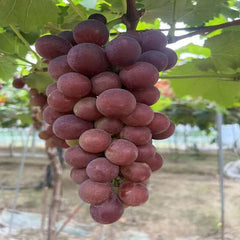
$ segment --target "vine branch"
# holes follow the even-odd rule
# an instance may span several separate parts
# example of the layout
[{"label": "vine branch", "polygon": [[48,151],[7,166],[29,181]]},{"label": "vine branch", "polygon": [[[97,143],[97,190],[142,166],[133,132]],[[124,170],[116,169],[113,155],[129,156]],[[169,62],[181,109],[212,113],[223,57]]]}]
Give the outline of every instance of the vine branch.
[{"label": "vine branch", "polygon": [[231,81],[240,81],[240,74],[238,73],[236,74],[226,74],[216,75],[212,74],[204,75],[177,75],[171,76],[167,75],[163,76],[165,75],[160,76],[160,78],[165,79],[183,79],[200,78],[217,78],[222,80]]},{"label": "vine branch", "polygon": [[193,28],[187,28],[175,29],[178,30],[183,30],[190,31],[195,30],[195,31],[181,36],[177,36],[169,37],[168,42],[170,43],[174,43],[180,40],[197,35],[203,35],[207,33],[210,33],[216,30],[225,28],[227,27],[236,26],[240,25],[240,19],[229,22],[227,22],[222,24],[210,26],[204,26]]},{"label": "vine branch", "polygon": [[33,50],[31,49],[30,45],[21,34],[17,29],[16,27],[10,24],[9,27],[10,25],[10,27],[17,36],[23,43],[35,56],[38,62],[40,62],[40,58],[37,53]]}]

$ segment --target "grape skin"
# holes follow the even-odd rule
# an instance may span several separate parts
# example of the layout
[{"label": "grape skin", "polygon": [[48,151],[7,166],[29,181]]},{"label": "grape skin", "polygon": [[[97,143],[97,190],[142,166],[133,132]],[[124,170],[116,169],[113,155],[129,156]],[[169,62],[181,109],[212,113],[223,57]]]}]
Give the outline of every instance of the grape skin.
[{"label": "grape skin", "polygon": [[164,131],[160,133],[153,133],[152,138],[155,139],[160,140],[168,138],[174,134],[175,129],[175,125],[171,122],[170,121],[170,126]]},{"label": "grape skin", "polygon": [[113,135],[120,133],[121,130],[124,126],[123,121],[122,123],[119,119],[113,118],[109,118],[103,117],[94,122],[94,128],[102,129]]},{"label": "grape skin", "polygon": [[68,148],[68,146],[63,139],[58,138],[58,137],[54,135],[52,136],[46,140],[45,145],[46,143],[46,147],[57,147]]},{"label": "grape skin", "polygon": [[83,182],[88,179],[88,174],[87,176],[86,169],[84,168],[80,169],[74,168],[73,167],[70,173],[70,176],[73,181],[77,184],[81,184]]},{"label": "grape skin", "polygon": [[162,52],[154,50],[149,50],[151,51],[144,52],[140,57],[138,61],[147,62],[155,66],[159,72],[165,70],[167,68],[168,64],[168,57]]},{"label": "grape skin", "polygon": [[109,33],[107,27],[101,22],[97,20],[93,19],[88,19],[77,24],[74,29],[73,31],[73,35],[75,40],[78,44],[81,43],[92,43],[96,44],[100,46],[104,45],[108,40],[109,36]]},{"label": "grape skin", "polygon": [[97,182],[109,182],[113,179],[118,176],[119,170],[119,166],[116,165],[110,162],[110,161],[103,157],[99,158],[97,158],[91,161],[88,165],[86,169],[87,174],[90,179]]},{"label": "grape skin", "polygon": [[102,203],[98,205],[91,205],[90,208],[90,213],[93,219],[97,222],[103,224],[110,224],[119,220],[124,212],[124,206],[116,194],[112,194],[111,197]]},{"label": "grape skin", "polygon": [[145,104],[149,106],[150,106],[157,102],[160,96],[160,92],[157,87],[153,86],[149,86],[151,87],[145,88],[132,90],[131,92],[135,97],[137,102]]},{"label": "grape skin", "polygon": [[25,83],[24,78],[22,77],[18,78],[17,78],[13,80],[12,85],[14,88],[18,89],[22,89],[24,87]]},{"label": "grape skin", "polygon": [[98,119],[103,116],[102,115],[98,110],[96,106],[96,98],[94,97],[87,97],[80,99],[75,105],[73,111],[75,115],[82,119],[89,121],[93,121]]},{"label": "grape skin", "polygon": [[72,46],[75,46],[77,44],[74,39],[73,34],[73,32],[71,31],[64,31],[60,33],[59,32],[58,36],[70,42]]},{"label": "grape skin", "polygon": [[145,181],[151,176],[151,172],[152,172],[150,167],[145,163],[135,162],[134,162],[130,165],[121,167],[121,172],[122,174],[125,178],[126,179],[132,182],[140,182]]},{"label": "grape skin", "polygon": [[110,89],[101,93],[98,97],[96,103],[96,105],[98,109],[104,116],[108,117],[117,118],[126,116],[132,113],[134,110],[136,106],[136,100],[134,96],[128,91],[123,89]]},{"label": "grape skin", "polygon": [[89,77],[93,76],[104,71],[108,68],[109,64],[107,60],[106,55],[103,49],[99,46],[95,44],[89,43],[82,43],[73,47],[68,53],[67,58],[69,66],[75,71],[80,73]]},{"label": "grape skin", "polygon": [[141,48],[139,44],[135,39],[125,36],[119,36],[107,44],[106,48],[105,49],[107,57],[110,63],[114,66],[122,67],[130,65],[136,62],[139,58],[141,54]]},{"label": "grape skin", "polygon": [[160,51],[162,52],[167,56],[168,60],[168,64],[166,68],[164,69],[167,70],[173,68],[176,64],[177,63],[177,59],[178,59],[176,54],[175,51],[171,50],[173,49],[167,48],[165,48]]},{"label": "grape skin", "polygon": [[145,185],[142,183],[124,182],[126,183],[121,184],[118,190],[118,195],[120,199],[125,205],[130,206],[138,206],[144,203],[148,200],[148,191]]},{"label": "grape skin", "polygon": [[140,103],[137,103],[136,106],[135,110],[129,115],[121,119],[126,125],[136,127],[146,126],[152,122],[154,116],[154,112],[152,110],[148,105]]},{"label": "grape skin", "polygon": [[59,118],[61,116],[65,115],[65,113],[59,112],[58,112],[49,106],[47,106],[43,111],[43,118],[45,122],[51,125],[53,124],[55,120]]},{"label": "grape skin", "polygon": [[88,18],[89,19],[94,19],[99,21],[103,23],[104,24],[108,23],[107,22],[107,21],[106,17],[101,14],[97,13],[93,13],[95,14],[91,14]]},{"label": "grape skin", "polygon": [[62,139],[75,139],[79,138],[82,133],[87,130],[93,128],[93,123],[81,119],[77,117],[73,114],[68,114],[60,117],[56,120],[55,121],[53,125],[53,131],[56,135],[57,136]]},{"label": "grape skin", "polygon": [[92,153],[98,153],[102,152],[106,150],[110,144],[112,139],[111,138],[110,134],[105,131],[101,129],[90,129],[81,134],[80,138],[79,139],[79,144],[81,148],[82,148],[86,151]]},{"label": "grape skin", "polygon": [[114,88],[121,88],[121,82],[119,77],[116,73],[105,71],[107,72],[103,72],[96,75],[92,78],[91,79],[92,87],[92,91],[95,95],[99,95],[100,94],[106,90]]},{"label": "grape skin", "polygon": [[101,183],[93,181],[89,179],[87,179],[82,183],[80,184],[79,191],[79,197],[85,202],[92,204],[99,204],[103,202],[109,198],[111,196],[112,192],[112,188],[110,182],[105,183]]},{"label": "grape skin", "polygon": [[153,172],[158,170],[162,167],[163,163],[163,159],[161,155],[158,153],[156,153],[155,156],[152,157],[146,160],[145,159],[145,163],[149,165],[149,166]]},{"label": "grape skin", "polygon": [[142,51],[145,52],[151,50],[160,50],[164,49],[167,43],[167,38],[163,33],[158,30],[147,30],[143,32],[142,32],[139,37],[139,41],[142,48]]},{"label": "grape skin", "polygon": [[47,104],[47,97],[43,94],[42,93],[35,95],[31,96],[30,101],[30,105],[34,106],[38,106],[42,108]]},{"label": "grape skin", "polygon": [[46,89],[45,94],[46,92],[46,96],[49,96],[51,92],[52,92],[57,89],[57,83],[55,82],[49,85],[48,86]]},{"label": "grape skin", "polygon": [[136,145],[144,145],[148,143],[151,139],[152,135],[150,129],[146,127],[136,127],[126,126],[121,130],[120,134],[120,138],[125,139],[130,141]]},{"label": "grape skin", "polygon": [[165,114],[157,112],[155,114],[154,112],[154,117],[152,121],[148,126],[149,128],[153,134],[157,134],[163,132],[168,129],[170,125],[170,121],[168,117]]},{"label": "grape skin", "polygon": [[79,73],[71,72],[67,73],[66,73],[60,76],[57,82],[57,87],[59,91],[63,93],[66,97],[75,98],[80,98],[86,96],[90,93],[91,89],[91,81],[85,76]]},{"label": "grape skin", "polygon": [[35,46],[36,50],[40,56],[41,56],[46,59],[50,60],[60,56],[63,55],[67,54],[69,50],[70,50],[72,46],[70,42],[58,36],[52,35],[46,35],[42,37],[41,37],[36,41]]},{"label": "grape skin", "polygon": [[127,140],[123,139],[117,139],[113,141],[112,142],[106,150],[105,153],[106,158],[116,165],[123,166],[129,165],[135,161],[138,155],[138,150],[136,146],[131,142]]},{"label": "grape skin", "polygon": [[156,152],[156,148],[151,144],[153,143],[147,143],[147,144],[139,146],[137,146],[138,150],[138,156],[136,160],[136,162],[145,162],[146,160],[151,158],[155,156]]},{"label": "grape skin", "polygon": [[61,93],[57,88],[56,90],[52,91],[49,95],[47,99],[48,105],[54,109],[55,110],[59,112],[70,112],[72,111],[74,106],[77,101],[77,99],[67,97]]},{"label": "grape skin", "polygon": [[68,64],[67,59],[67,55],[64,55],[60,56],[51,60],[49,63],[48,68],[48,72],[51,77],[56,80],[58,80],[59,77],[65,73],[71,72],[73,71]]},{"label": "grape skin", "polygon": [[68,164],[73,167],[76,168],[86,168],[89,163],[90,162],[94,159],[98,158],[98,156],[97,154],[93,154],[85,151],[77,145],[67,148],[67,149],[64,154],[64,158],[67,163]]},{"label": "grape skin", "polygon": [[134,64],[129,66],[122,69],[119,74],[121,81],[126,88],[129,89],[134,89],[145,88],[153,86],[158,81],[159,75],[158,71],[155,66],[149,63],[145,62],[137,62]]}]

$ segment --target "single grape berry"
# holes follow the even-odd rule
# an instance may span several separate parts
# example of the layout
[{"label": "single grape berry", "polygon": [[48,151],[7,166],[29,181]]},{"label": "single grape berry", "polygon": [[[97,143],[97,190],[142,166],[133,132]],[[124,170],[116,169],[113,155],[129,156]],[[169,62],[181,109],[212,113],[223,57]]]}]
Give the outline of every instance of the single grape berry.
[{"label": "single grape berry", "polygon": [[73,31],[73,35],[75,40],[78,44],[81,43],[92,43],[96,44],[100,46],[104,45],[108,40],[109,36],[109,33],[107,28],[103,22],[93,19],[88,19],[77,24],[74,29]]},{"label": "single grape berry", "polygon": [[91,14],[88,18],[89,19],[94,19],[99,21],[103,23],[104,24],[108,23],[107,22],[107,18],[106,20],[105,16],[102,16],[104,15],[97,13],[93,13],[95,14]]}]

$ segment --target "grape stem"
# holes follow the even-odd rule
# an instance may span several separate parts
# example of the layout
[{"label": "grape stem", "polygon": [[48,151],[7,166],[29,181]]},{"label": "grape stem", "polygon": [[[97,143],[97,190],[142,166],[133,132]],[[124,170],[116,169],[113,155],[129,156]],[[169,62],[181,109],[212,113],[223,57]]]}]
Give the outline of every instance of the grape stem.
[{"label": "grape stem", "polygon": [[136,28],[141,16],[143,15],[145,11],[144,9],[138,10],[136,8],[136,4],[135,0],[126,0],[127,4],[127,10],[126,14],[123,15],[122,18],[123,23],[126,25],[127,29],[127,31],[136,30]]}]

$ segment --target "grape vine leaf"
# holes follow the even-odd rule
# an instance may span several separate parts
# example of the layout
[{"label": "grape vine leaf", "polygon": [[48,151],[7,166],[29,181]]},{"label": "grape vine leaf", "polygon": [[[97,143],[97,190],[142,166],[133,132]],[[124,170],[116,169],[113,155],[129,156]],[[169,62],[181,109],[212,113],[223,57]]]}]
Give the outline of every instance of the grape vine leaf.
[{"label": "grape vine leaf", "polygon": [[178,55],[185,54],[193,54],[196,59],[196,57],[201,58],[206,58],[210,57],[211,53],[210,49],[197,45],[196,45],[192,43],[189,44],[177,49],[176,52]]},{"label": "grape vine leaf", "polygon": [[240,31],[225,31],[220,35],[218,35],[211,38],[207,39],[204,45],[206,47],[210,49],[211,51],[211,61],[220,72],[226,72],[229,68],[234,69],[240,68]]},{"label": "grape vine leaf", "polygon": [[20,42],[20,40],[14,35],[10,33],[5,32],[0,34],[0,52],[3,53],[12,54],[16,54],[20,56],[25,56],[28,50],[28,48]]},{"label": "grape vine leaf", "polygon": [[4,80],[5,81],[11,78],[16,70],[17,67],[16,62],[15,60],[10,58],[6,56],[1,56],[0,54],[0,79]]},{"label": "grape vine leaf", "polygon": [[43,93],[47,87],[49,85],[55,81],[49,76],[50,75],[46,72],[36,72],[29,74],[25,79],[25,81],[30,88],[36,88],[39,92]]},{"label": "grape vine leaf", "polygon": [[54,0],[34,0],[36,1],[28,0],[0,0],[0,26],[5,27],[11,25],[19,26],[23,32],[28,32],[35,31],[44,26],[49,22],[57,23],[58,13],[58,9]]},{"label": "grape vine leaf", "polygon": [[[220,75],[211,70],[206,71],[202,71],[197,67],[197,63],[202,60],[196,60],[185,64],[181,66],[176,67],[170,71],[169,76],[174,76],[178,75],[185,76],[189,77],[176,79],[171,79],[171,87],[173,88],[175,95],[179,97],[183,97],[189,95],[195,98],[201,97],[201,98],[216,102],[216,103],[225,107],[230,107],[234,105],[234,103],[239,102],[240,98],[240,84],[238,81],[222,80]],[[202,77],[196,77],[200,75]]]},{"label": "grape vine leaf", "polygon": [[183,22],[191,26],[199,26],[203,24],[209,20],[217,16],[220,12],[224,3],[226,4],[228,2],[225,0],[217,0],[213,1],[205,0],[194,0],[196,1],[188,0],[164,0],[160,1],[152,0],[144,0],[140,2],[145,5],[146,13],[143,18],[143,21],[151,22],[160,16],[161,20],[171,25],[176,22]]}]

